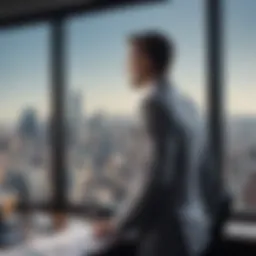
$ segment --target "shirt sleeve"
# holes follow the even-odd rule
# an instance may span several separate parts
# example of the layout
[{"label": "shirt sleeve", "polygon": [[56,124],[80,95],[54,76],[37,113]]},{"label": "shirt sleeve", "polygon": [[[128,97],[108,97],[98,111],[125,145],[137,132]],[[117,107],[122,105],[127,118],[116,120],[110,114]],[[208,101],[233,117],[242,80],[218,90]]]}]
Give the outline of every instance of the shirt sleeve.
[{"label": "shirt sleeve", "polygon": [[175,157],[176,157],[177,147],[175,140],[175,136],[173,136],[171,121],[166,112],[167,110],[163,108],[160,103],[153,101],[148,101],[143,108],[144,117],[146,126],[153,148],[153,152],[152,161],[149,167],[149,172],[147,172],[148,177],[146,177],[147,182],[142,190],[142,194],[138,196],[138,200],[134,200],[133,204],[127,203],[126,208],[122,208],[122,214],[117,214],[115,221],[114,221],[119,232],[124,232],[131,228],[135,228],[142,232],[145,232],[155,225],[161,217],[169,203],[170,197],[170,188],[172,187]]}]

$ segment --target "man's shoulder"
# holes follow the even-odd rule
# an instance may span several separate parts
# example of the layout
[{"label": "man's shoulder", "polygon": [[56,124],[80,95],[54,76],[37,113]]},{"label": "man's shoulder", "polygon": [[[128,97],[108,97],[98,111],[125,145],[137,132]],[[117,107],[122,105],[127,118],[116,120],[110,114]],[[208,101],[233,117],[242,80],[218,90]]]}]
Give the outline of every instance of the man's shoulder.
[{"label": "man's shoulder", "polygon": [[172,125],[172,119],[170,115],[168,110],[163,103],[158,97],[153,96],[151,97],[146,99],[143,103],[143,115],[146,121],[148,127],[151,127],[151,130],[154,130],[155,135],[156,133],[161,134],[161,136],[165,134],[170,133]]},{"label": "man's shoulder", "polygon": [[166,101],[165,97],[166,99],[165,95],[170,93],[167,91],[165,92],[156,87],[152,90],[150,94],[149,93],[145,99],[144,97],[143,105],[150,108],[161,109],[167,108],[166,103],[165,105]]},{"label": "man's shoulder", "polygon": [[151,95],[151,96],[145,99],[144,100],[142,103],[142,108],[143,112],[154,115],[152,114],[158,115],[163,112],[165,112],[164,108],[165,108],[163,103],[162,103],[156,95]]}]

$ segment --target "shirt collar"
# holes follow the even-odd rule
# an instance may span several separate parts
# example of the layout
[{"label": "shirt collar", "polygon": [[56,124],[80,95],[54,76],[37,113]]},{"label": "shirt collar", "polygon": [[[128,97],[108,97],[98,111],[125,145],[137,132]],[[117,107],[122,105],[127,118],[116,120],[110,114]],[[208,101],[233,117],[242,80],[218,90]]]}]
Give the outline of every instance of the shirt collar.
[{"label": "shirt collar", "polygon": [[147,98],[151,96],[156,89],[157,86],[157,82],[153,80],[150,81],[149,80],[141,90],[140,94],[141,94],[143,98]]},{"label": "shirt collar", "polygon": [[143,88],[139,91],[139,95],[140,94],[142,98],[147,98],[149,97],[158,90],[165,87],[168,83],[166,79],[162,78],[158,78],[158,79],[151,80],[147,82]]}]

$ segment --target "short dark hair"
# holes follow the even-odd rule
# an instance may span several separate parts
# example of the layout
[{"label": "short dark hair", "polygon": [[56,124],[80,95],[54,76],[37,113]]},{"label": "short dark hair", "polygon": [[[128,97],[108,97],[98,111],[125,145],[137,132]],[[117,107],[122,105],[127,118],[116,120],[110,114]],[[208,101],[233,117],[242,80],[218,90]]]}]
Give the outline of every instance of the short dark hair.
[{"label": "short dark hair", "polygon": [[169,65],[173,63],[175,52],[174,45],[173,41],[162,34],[158,32],[151,31],[145,33],[135,34],[131,36],[130,41],[133,44],[138,47],[151,59],[154,66],[155,70],[158,74],[160,74],[166,71]]}]

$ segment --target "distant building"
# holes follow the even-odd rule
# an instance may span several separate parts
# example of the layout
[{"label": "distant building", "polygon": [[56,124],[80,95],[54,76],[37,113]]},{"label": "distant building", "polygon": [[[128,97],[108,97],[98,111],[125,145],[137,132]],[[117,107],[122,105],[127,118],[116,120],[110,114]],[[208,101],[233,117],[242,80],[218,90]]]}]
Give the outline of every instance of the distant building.
[{"label": "distant building", "polygon": [[89,120],[88,125],[90,133],[99,133],[103,132],[105,124],[106,124],[106,117],[105,113],[101,112],[98,112],[91,116],[91,118]]},{"label": "distant building", "polygon": [[27,108],[22,112],[18,126],[20,136],[26,139],[34,139],[38,137],[39,133],[39,125],[36,110],[32,108]]},{"label": "distant building", "polygon": [[10,190],[11,190],[15,191],[18,195],[19,204],[20,203],[28,203],[29,199],[29,184],[28,184],[26,179],[23,174],[22,174],[17,170],[7,170],[6,173],[5,179],[4,186]]},{"label": "distant building", "polygon": [[71,142],[77,142],[80,138],[82,130],[83,120],[83,101],[82,94],[79,92],[69,91],[68,95],[67,96],[67,109],[66,113],[67,127],[67,133],[68,141]]},{"label": "distant building", "polygon": [[231,118],[228,122],[226,127],[227,141],[227,147],[226,168],[227,180],[234,193],[235,197],[235,207],[239,209],[243,209],[254,208],[255,210],[256,204],[256,198],[253,194],[255,191],[253,187],[256,187],[255,179],[256,169],[256,134],[255,130],[256,126],[256,118],[253,116],[249,117],[243,116]]}]

